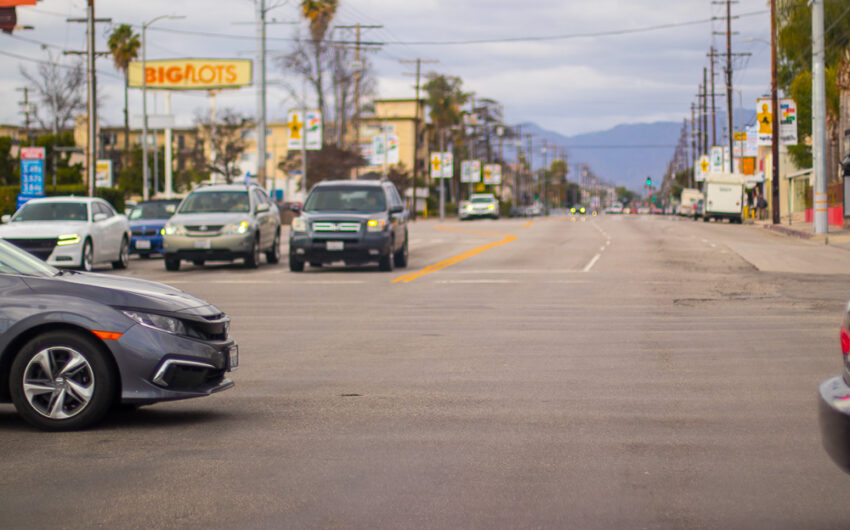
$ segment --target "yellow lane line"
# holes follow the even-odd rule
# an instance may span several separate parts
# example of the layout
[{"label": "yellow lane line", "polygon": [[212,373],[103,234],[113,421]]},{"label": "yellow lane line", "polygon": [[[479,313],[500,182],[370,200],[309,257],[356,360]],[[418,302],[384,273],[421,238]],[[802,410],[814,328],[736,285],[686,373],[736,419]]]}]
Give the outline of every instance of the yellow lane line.
[{"label": "yellow lane line", "polygon": [[534,224],[534,221],[530,221],[522,228],[528,228]]},{"label": "yellow lane line", "polygon": [[481,246],[426,267],[416,272],[396,278],[392,283],[402,282],[407,283],[426,275],[443,269],[463,261],[471,257],[491,249],[516,240],[517,236],[509,234],[479,231],[466,230],[440,226],[437,226],[436,229],[447,231],[480,235],[501,236],[505,239]]}]

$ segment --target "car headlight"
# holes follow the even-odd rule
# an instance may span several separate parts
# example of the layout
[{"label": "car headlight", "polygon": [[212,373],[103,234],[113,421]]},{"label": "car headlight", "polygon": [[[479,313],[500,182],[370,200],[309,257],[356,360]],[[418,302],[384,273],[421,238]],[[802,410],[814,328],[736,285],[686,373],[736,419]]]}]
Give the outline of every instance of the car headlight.
[{"label": "car headlight", "polygon": [[471,204],[466,204],[464,208],[469,211],[473,210],[473,205]]},{"label": "car headlight", "polygon": [[243,221],[237,224],[236,223],[227,225],[224,227],[222,232],[225,234],[244,234],[248,233],[250,226],[249,221]]},{"label": "car headlight", "polygon": [[495,209],[495,205],[491,204],[489,205],[488,205],[487,209],[489,210],[493,210]]},{"label": "car headlight", "polygon": [[378,232],[383,230],[386,226],[386,221],[383,219],[371,219],[367,221],[367,232]]},{"label": "car headlight", "polygon": [[185,228],[183,225],[169,223],[165,225],[163,231],[163,235],[183,235],[186,233]]},{"label": "car headlight", "polygon": [[81,240],[79,234],[69,234],[59,235],[58,238],[57,245],[60,246],[71,245],[79,243]]},{"label": "car headlight", "polygon": [[292,219],[291,227],[294,232],[307,232],[307,224],[304,218],[296,217]]},{"label": "car headlight", "polygon": [[134,311],[121,311],[124,315],[144,326],[169,333],[181,335],[186,335],[187,331],[185,325],[179,319],[157,314]]}]

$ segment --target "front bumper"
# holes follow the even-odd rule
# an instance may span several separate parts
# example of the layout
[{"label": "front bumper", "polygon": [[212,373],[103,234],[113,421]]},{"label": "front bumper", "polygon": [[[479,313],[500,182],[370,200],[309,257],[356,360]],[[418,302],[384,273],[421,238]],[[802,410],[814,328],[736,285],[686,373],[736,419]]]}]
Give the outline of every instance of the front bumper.
[{"label": "front bumper", "polygon": [[492,209],[494,210],[461,210],[459,213],[459,219],[482,218],[497,218],[499,214],[498,210]]},{"label": "front bumper", "polygon": [[26,251],[49,264],[56,267],[69,267],[74,268],[82,266],[82,258],[83,240],[73,244],[59,245],[57,238],[32,238],[28,239],[14,238],[9,238],[8,242]]},{"label": "front bumper", "polygon": [[837,376],[822,382],[819,388],[819,420],[823,447],[835,463],[844,471],[850,473],[850,388],[841,376]]},{"label": "front bumper", "polygon": [[159,235],[155,236],[132,236],[130,243],[130,253],[142,255],[159,254],[163,253],[164,244],[163,243],[163,236]]},{"label": "front bumper", "polygon": [[253,233],[243,234],[198,236],[179,235],[163,235],[163,253],[184,260],[196,260],[200,259],[215,260],[229,260],[246,257],[251,254],[253,239]]},{"label": "front bumper", "polygon": [[[329,263],[339,261],[353,264],[375,262],[391,252],[391,234],[386,231],[381,232],[366,232],[356,236],[310,235],[305,232],[299,233],[291,232],[290,241],[290,259],[297,259],[304,262]],[[328,250],[328,242],[342,242],[343,246],[342,250]]]},{"label": "front bumper", "polygon": [[121,402],[140,404],[205,396],[231,388],[234,383],[225,375],[232,369],[229,365],[229,351],[236,345],[232,338],[220,341],[207,341],[170,334],[140,325],[133,325],[117,341],[103,341],[113,354],[121,376]]}]

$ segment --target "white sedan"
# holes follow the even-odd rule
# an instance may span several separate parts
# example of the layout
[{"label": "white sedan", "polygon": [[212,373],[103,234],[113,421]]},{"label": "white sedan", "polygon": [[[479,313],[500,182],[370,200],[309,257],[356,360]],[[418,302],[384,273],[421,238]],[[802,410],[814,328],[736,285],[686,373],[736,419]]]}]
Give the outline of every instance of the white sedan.
[{"label": "white sedan", "polygon": [[96,264],[109,263],[116,269],[126,268],[129,263],[130,228],[126,217],[117,213],[110,204],[100,198],[74,197],[52,197],[30,200],[12,216],[3,216],[0,228],[0,237],[54,266],[76,268],[91,271]]}]

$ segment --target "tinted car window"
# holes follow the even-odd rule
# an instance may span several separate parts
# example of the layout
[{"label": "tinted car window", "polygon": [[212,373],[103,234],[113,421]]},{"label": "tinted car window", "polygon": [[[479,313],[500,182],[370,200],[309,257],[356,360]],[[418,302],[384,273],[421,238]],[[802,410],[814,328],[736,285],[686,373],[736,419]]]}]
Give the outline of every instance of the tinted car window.
[{"label": "tinted car window", "polygon": [[266,203],[264,194],[259,190],[254,188],[253,192],[254,196],[255,207],[260,205]]},{"label": "tinted car window", "polygon": [[494,199],[491,197],[472,197],[470,201],[470,202],[475,203],[489,203],[493,202]]},{"label": "tinted car window", "polygon": [[250,212],[250,203],[249,196],[247,191],[210,191],[206,192],[194,192],[189,195],[182,204],[179,210],[180,214],[193,213],[211,213],[216,212],[220,213],[229,212],[246,213]]},{"label": "tinted car window", "polygon": [[16,274],[42,276],[52,276],[57,274],[58,270],[50,266],[26,252],[5,241],[0,238],[0,274]]},{"label": "tinted car window", "polygon": [[314,211],[346,211],[370,213],[381,212],[387,209],[385,194],[381,187],[365,187],[361,188],[348,186],[344,187],[328,187],[316,187],[306,200],[303,211],[307,212]]},{"label": "tinted car window", "polygon": [[94,202],[97,209],[97,212],[105,214],[108,218],[117,214],[107,203],[99,202]]},{"label": "tinted car window", "polygon": [[129,220],[158,219],[167,219],[171,217],[176,210],[176,203],[157,203],[143,203],[137,206],[129,213]]},{"label": "tinted car window", "polygon": [[85,203],[73,202],[43,202],[39,203],[28,203],[21,208],[12,220],[12,222],[40,221],[87,221],[87,208]]}]

